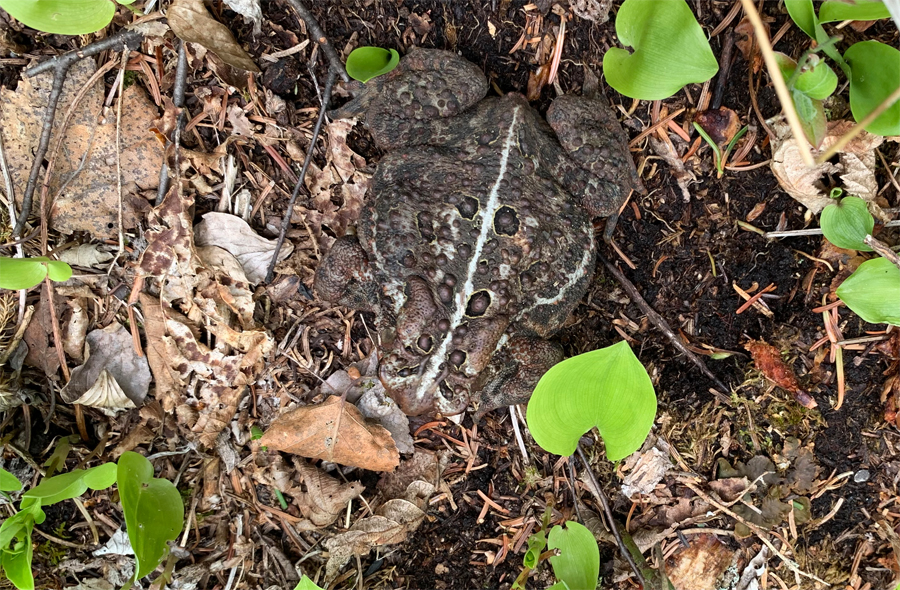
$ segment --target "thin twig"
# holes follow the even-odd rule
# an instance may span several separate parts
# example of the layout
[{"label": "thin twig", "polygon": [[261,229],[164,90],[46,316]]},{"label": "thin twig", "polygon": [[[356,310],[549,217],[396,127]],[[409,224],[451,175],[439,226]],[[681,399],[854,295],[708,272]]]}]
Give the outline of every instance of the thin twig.
[{"label": "thin twig", "polygon": [[124,76],[130,51],[127,47],[123,51],[121,57],[121,68],[119,73],[118,88],[118,96],[116,116],[116,163],[117,173],[118,207],[117,215],[118,229],[118,250],[115,258],[124,255],[125,248],[124,239],[124,233],[123,210],[124,204],[121,161],[121,124],[122,106],[124,95]]},{"label": "thin twig", "polygon": [[884,243],[870,235],[866,235],[863,242],[873,250],[899,268],[900,268],[900,256],[894,252]]},{"label": "thin twig", "polygon": [[303,182],[315,150],[316,143],[322,127],[337,73],[334,68],[329,68],[324,90],[318,119],[314,128],[309,148],[291,197],[282,220],[279,236],[267,271],[266,282],[272,282],[274,269],[277,262],[279,253],[285,239],[286,234],[290,226],[294,205],[303,186]]},{"label": "thin twig", "polygon": [[[807,228],[809,229],[777,231],[767,232],[762,234],[764,238],[771,239],[801,237],[819,235],[823,233],[821,228]],[[893,220],[885,223],[883,227],[900,227],[900,220]]]},{"label": "thin twig", "polygon": [[805,164],[810,168],[815,165],[806,136],[803,131],[802,125],[793,103],[788,89],[777,63],[771,44],[759,15],[751,0],[741,0],[744,10],[752,25],[762,54],[778,97],[799,149],[800,154]]},{"label": "thin twig", "polygon": [[287,0],[288,4],[296,11],[301,19],[305,22],[310,34],[322,48],[329,62],[330,70],[334,70],[341,78],[345,82],[349,82],[350,79],[346,72],[344,65],[332,44],[331,44],[315,18],[299,0]]},{"label": "thin twig", "polygon": [[669,340],[674,346],[697,366],[701,372],[711,380],[721,390],[716,392],[717,397],[724,403],[731,405],[731,401],[725,393],[729,390],[706,366],[700,358],[688,349],[677,335],[671,329],[665,319],[656,312],[644,299],[630,280],[614,265],[598,253],[598,258],[621,284],[630,297],[647,316],[650,320]]},{"label": "thin twig", "polygon": [[[7,205],[11,223],[16,219],[15,200],[15,191],[14,186],[5,155],[4,145],[2,139],[2,133],[0,133],[0,171],[2,171],[6,195],[8,201]],[[18,294],[19,298],[18,314],[17,321],[20,325],[25,316],[27,289],[21,289]],[[16,257],[20,258],[24,258],[24,249],[21,242],[16,245]],[[11,354],[13,348],[9,348],[7,352]]]},{"label": "thin twig", "polygon": [[22,207],[13,232],[13,237],[20,237],[32,207],[34,191],[37,185],[37,180],[49,143],[53,127],[53,123],[67,73],[72,64],[81,59],[95,55],[108,49],[117,48],[122,45],[132,50],[139,46],[145,35],[139,31],[126,29],[112,36],[77,50],[57,56],[23,72],[23,76],[31,77],[45,71],[52,70],[54,74],[51,90],[42,120],[42,131],[23,197]]},{"label": "thin twig", "polygon": [[610,528],[614,536],[621,553],[628,563],[642,588],[647,588],[646,582],[632,556],[622,539],[615,521],[608,501],[593,473],[593,471],[579,443],[575,449],[578,455],[585,467],[585,471],[588,475],[594,495],[599,499]]},{"label": "thin twig", "polygon": [[[179,109],[172,141],[165,147],[173,146],[173,163],[175,167],[175,176],[177,181],[180,174],[180,140],[182,131],[184,127],[186,118],[183,110],[185,98],[187,71],[187,59],[185,45],[182,40],[179,44],[178,55],[173,92],[173,105]],[[169,181],[167,161],[164,156],[161,167],[156,201],[154,206],[160,206],[168,190]]]}]

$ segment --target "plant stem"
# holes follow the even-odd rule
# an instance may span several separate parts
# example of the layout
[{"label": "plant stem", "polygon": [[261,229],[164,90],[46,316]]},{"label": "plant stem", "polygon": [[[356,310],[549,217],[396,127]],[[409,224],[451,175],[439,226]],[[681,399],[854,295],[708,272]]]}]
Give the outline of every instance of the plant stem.
[{"label": "plant stem", "polygon": [[600,501],[610,529],[614,536],[618,545],[619,551],[628,563],[642,588],[647,588],[646,582],[641,572],[628,549],[624,543],[620,534],[607,499],[593,473],[593,471],[579,443],[576,448],[576,451],[583,464],[591,482],[591,487],[594,494]]},{"label": "plant stem", "polygon": [[810,168],[815,165],[808,141],[803,131],[801,122],[795,108],[788,89],[777,63],[770,41],[765,32],[764,26],[752,0],[741,0],[744,10],[751,22],[762,54],[780,102],[799,149],[800,154],[805,164]]}]

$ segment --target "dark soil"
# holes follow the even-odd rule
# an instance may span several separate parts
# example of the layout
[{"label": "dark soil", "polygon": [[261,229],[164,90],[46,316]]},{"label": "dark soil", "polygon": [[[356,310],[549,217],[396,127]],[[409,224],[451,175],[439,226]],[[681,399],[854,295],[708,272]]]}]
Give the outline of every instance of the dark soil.
[{"label": "dark soil", "polygon": [[[643,164],[647,196],[636,196],[620,217],[613,239],[637,268],[630,269],[612,249],[601,245],[601,253],[620,267],[647,301],[694,348],[706,346],[734,353],[719,360],[703,357],[709,369],[730,387],[730,408],[709,391],[715,386],[654,327],[600,264],[588,296],[558,337],[569,356],[609,345],[626,335],[654,381],[659,401],[658,434],[666,436],[695,472],[713,480],[723,435],[727,433],[729,458],[736,461],[779,452],[788,436],[813,444],[820,478],[868,469],[869,480],[855,482],[853,475],[812,501],[813,518],[823,518],[841,498],[844,504],[833,518],[793,539],[801,567],[820,576],[835,563],[843,564],[831,582],[847,586],[849,567],[864,538],[872,539],[881,504],[896,488],[898,432],[884,422],[880,393],[889,360],[873,353],[855,365],[856,351],[844,354],[846,393],[841,410],[832,410],[838,395],[834,364],[816,365],[810,347],[825,335],[821,314],[811,311],[829,297],[834,273],[818,261],[822,237],[799,237],[774,241],[737,225],[762,203],[765,210],[749,222],[765,231],[809,226],[804,207],[783,192],[767,166],[716,176],[709,147],[703,145],[690,162],[696,176],[686,203],[672,173],[645,143],[635,147],[635,160]],[[556,518],[577,516],[563,468],[532,443],[538,483],[523,481],[526,470],[506,412],[496,411],[479,425],[478,470],[448,475],[457,511],[446,500],[433,505],[425,522],[408,541],[361,558],[365,587],[465,589],[472,588],[509,588],[521,571],[521,552],[511,551],[500,564],[489,564],[501,547],[487,541],[511,534],[501,521],[522,516],[540,517],[549,502]],[[324,1],[308,3],[337,50],[363,45],[395,48],[402,54],[415,45],[453,50],[485,69],[496,92],[524,91],[531,73],[533,49],[510,52],[525,28],[524,0],[462,1],[369,0],[364,2]],[[612,19],[602,26],[577,17],[568,21],[558,84],[564,93],[581,93],[587,69],[599,78],[604,51],[617,44]],[[250,26],[218,2],[211,3],[253,56],[290,47],[288,31],[305,40],[285,2],[264,2],[263,36],[253,38]],[[777,346],[818,404],[817,410],[803,411],[786,391],[772,387],[755,369],[743,345],[752,338]],[[321,59],[313,83],[305,62],[293,56],[265,66],[258,82],[300,108],[317,107],[316,87],[326,76]],[[751,165],[766,161],[772,153],[749,102],[747,63],[737,50],[721,101],[759,131],[757,144],[747,158]],[[237,148],[280,184],[267,206],[266,219],[278,226],[292,184],[257,143]],[[892,578],[883,543],[874,541],[855,573],[873,589],[882,589]],[[626,118],[632,102],[601,82],[600,90],[616,106],[632,138],[651,124],[651,103],[644,101]],[[268,326],[279,341],[287,332],[289,316],[301,316],[321,304],[299,298],[268,314]],[[597,452],[595,471],[611,497],[620,526],[633,506],[619,492],[610,464]],[[732,285],[747,289],[776,286],[766,301],[774,316],[768,319],[754,309],[735,313],[744,302]],[[688,1],[707,33],[725,17],[731,2]],[[335,331],[320,329],[309,340],[316,359],[340,350],[344,326]],[[253,534],[264,536],[294,563],[303,556],[277,526],[261,527]],[[302,397],[317,386],[315,378],[291,366],[283,375],[292,394]],[[865,324],[845,308],[840,311],[843,336],[849,339],[884,327]],[[33,412],[31,455],[45,458],[52,437],[44,437],[40,412]],[[862,34],[848,30],[848,39],[877,38],[896,46],[897,31],[885,20]],[[670,112],[682,106],[693,110],[701,89],[695,85],[663,102]],[[351,135],[350,147],[373,164],[379,155],[363,130]],[[808,40],[793,27],[775,48],[796,57]],[[781,110],[765,78],[757,97],[764,117],[773,117]],[[479,523],[483,503],[475,490],[488,491],[509,515],[491,512]],[[545,33],[560,24],[549,0],[537,1]],[[0,63],[0,83],[14,89],[22,66]],[[604,581],[613,578],[614,545],[601,543]],[[265,588],[278,579],[256,561],[253,587]],[[69,509],[48,516],[45,532],[81,515]],[[750,556],[753,539],[721,538],[730,549]],[[365,351],[372,349],[365,326],[356,321],[351,338]],[[773,32],[788,18],[775,3],[765,3]],[[26,47],[65,47],[57,36],[40,41],[23,32]],[[444,441],[426,430],[418,439],[421,448],[445,449]],[[431,27],[424,36],[411,30],[411,15],[430,18]],[[211,536],[195,543],[193,560],[201,560],[215,542]],[[546,85],[535,106],[544,111],[556,92]],[[278,507],[265,485],[255,492],[259,503]],[[208,146],[219,145],[213,128],[197,129]],[[726,418],[727,426],[697,422],[717,412]],[[883,154],[889,163],[897,160],[897,144],[885,145]],[[547,587],[553,582],[545,570],[529,587]],[[195,70],[190,91],[210,82]],[[226,576],[210,576],[208,588],[223,588]],[[215,201],[198,201],[196,216],[215,207]],[[720,56],[724,33],[711,40],[714,53]],[[587,493],[578,492],[583,503],[600,512]],[[900,197],[890,188],[884,193],[894,207]],[[305,113],[293,123],[306,129],[310,115]],[[188,105],[195,112],[202,108],[189,91]],[[789,581],[777,559],[769,565]],[[688,146],[670,132],[682,155]],[[350,576],[339,587],[354,588],[355,577]],[[444,431],[455,438],[459,431],[448,426]],[[46,587],[64,587],[59,577]],[[731,527],[727,519],[710,526]],[[181,460],[167,467],[176,473]],[[311,270],[301,277],[309,286]],[[322,535],[308,535],[311,545]],[[883,169],[878,182],[888,183]],[[64,426],[75,428],[67,415]]]}]

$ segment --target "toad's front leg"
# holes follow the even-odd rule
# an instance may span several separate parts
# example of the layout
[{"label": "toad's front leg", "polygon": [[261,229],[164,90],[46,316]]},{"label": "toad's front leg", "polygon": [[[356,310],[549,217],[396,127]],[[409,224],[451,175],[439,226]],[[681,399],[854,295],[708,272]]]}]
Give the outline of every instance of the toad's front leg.
[{"label": "toad's front leg", "polygon": [[484,384],[476,395],[478,404],[474,419],[478,420],[488,412],[494,409],[526,402],[531,396],[540,378],[553,366],[563,360],[563,352],[558,344],[538,338],[521,336],[510,339],[499,352],[481,378]]},{"label": "toad's front leg", "polygon": [[368,257],[355,236],[345,236],[337,239],[329,251],[320,262],[314,278],[314,291],[324,300],[360,311],[378,312],[379,308],[378,288],[373,276]]}]

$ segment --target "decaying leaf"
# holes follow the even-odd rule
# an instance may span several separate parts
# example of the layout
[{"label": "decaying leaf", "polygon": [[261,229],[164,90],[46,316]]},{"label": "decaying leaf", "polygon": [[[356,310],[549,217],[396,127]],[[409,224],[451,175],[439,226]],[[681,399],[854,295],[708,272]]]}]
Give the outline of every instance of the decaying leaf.
[{"label": "decaying leaf", "polygon": [[646,495],[651,493],[666,474],[671,469],[672,465],[669,455],[669,445],[661,437],[653,441],[651,436],[644,444],[641,450],[626,458],[624,468],[629,470],[624,479],[621,490],[624,495],[630,499],[642,494]]},{"label": "decaying leaf", "polygon": [[251,72],[260,72],[258,67],[237,42],[228,27],[217,21],[211,16],[204,5],[203,0],[176,0],[168,7],[167,18],[168,22],[174,33],[184,41],[196,43],[215,53],[227,64]]},{"label": "decaying leaf", "polygon": [[[146,356],[139,356],[134,349],[131,333],[118,323],[114,323],[102,329],[94,330],[87,335],[86,347],[89,352],[86,362],[72,371],[71,379],[62,392],[63,399],[70,403],[80,403],[111,411],[141,405],[146,397],[151,379],[151,373]],[[126,405],[126,400],[131,401],[130,405]]]},{"label": "decaying leaf", "polygon": [[107,415],[114,416],[116,412],[137,407],[134,402],[130,400],[107,369],[103,369],[92,387],[72,403],[98,408]]},{"label": "decaying leaf", "polygon": [[401,499],[394,499],[387,502],[377,509],[376,515],[358,521],[346,532],[334,536],[323,541],[323,545],[329,550],[329,559],[326,565],[326,580],[333,580],[344,565],[355,555],[364,556],[375,547],[400,543],[406,540],[409,534],[418,528],[425,516],[423,509],[411,502]]},{"label": "decaying leaf", "polygon": [[313,530],[330,525],[345,511],[347,506],[350,501],[359,497],[365,489],[359,481],[344,483],[330,476],[322,470],[306,461],[294,459],[294,462],[305,490],[293,495],[305,520],[295,525],[299,530]]},{"label": "decaying leaf", "polygon": [[725,571],[738,557],[738,553],[733,551],[711,534],[700,534],[691,538],[690,546],[679,551],[668,560],[666,570],[669,580],[674,586],[676,590],[711,590],[721,587],[717,582]]},{"label": "decaying leaf", "polygon": [[380,388],[372,388],[366,391],[357,402],[357,407],[363,416],[380,424],[389,431],[400,453],[412,453],[414,449],[414,442],[409,430],[409,420],[394,400],[387,395],[382,385],[376,380]]},{"label": "decaying leaf", "polygon": [[253,25],[253,35],[256,36],[261,33],[262,14],[259,0],[225,0],[225,4],[232,10],[242,16]]},{"label": "decaying leaf", "polygon": [[65,250],[59,254],[59,260],[74,266],[94,267],[110,260],[114,257],[111,253],[101,249],[101,245],[97,244],[82,244],[73,248]]},{"label": "decaying leaf", "polygon": [[[327,125],[328,148],[326,165],[321,169],[311,164],[305,180],[306,185],[310,192],[312,205],[307,212],[295,207],[294,213],[295,221],[299,223],[306,223],[318,234],[323,226],[330,228],[336,235],[341,236],[345,234],[348,227],[356,222],[362,207],[365,195],[371,181],[371,175],[362,171],[366,164],[365,159],[351,150],[347,144],[347,137],[354,127],[355,120],[338,119]],[[331,200],[336,196],[340,196],[342,203],[339,207]]]},{"label": "decaying leaf", "polygon": [[299,407],[277,418],[260,440],[261,444],[273,449],[316,459],[323,459],[344,465],[348,465],[376,471],[392,471],[399,463],[399,452],[389,432],[381,426],[368,423],[356,407],[343,401],[338,396],[330,396],[321,404]]},{"label": "decaying leaf", "polygon": [[[827,175],[839,177],[846,192],[868,202],[871,213],[883,221],[888,221],[889,217],[876,202],[878,185],[875,173],[877,157],[874,150],[884,141],[883,137],[863,131],[838,153],[839,162],[835,164],[827,162],[809,169],[803,161],[797,144],[789,128],[784,124],[777,124],[772,127],[776,134],[773,144],[773,157],[771,168],[781,187],[792,197],[807,207],[814,213],[818,213],[834,200],[828,197],[828,188],[822,182]],[[821,146],[822,152],[835,144],[854,124],[849,121],[835,121],[829,123],[826,135]]]},{"label": "decaying leaf", "polygon": [[[267,269],[275,249],[276,241],[263,238],[253,231],[249,224],[238,216],[215,212],[204,214],[202,221],[194,229],[196,246],[217,246],[230,252],[241,265],[250,283],[255,284],[265,280]],[[285,242],[280,250],[278,260],[283,260],[291,254],[293,247],[289,242]]]},{"label": "decaying leaf", "polygon": [[750,340],[744,347],[750,352],[754,362],[764,377],[783,389],[792,393],[796,401],[806,408],[811,409],[817,407],[817,402],[806,392],[800,388],[796,375],[791,367],[781,359],[780,351],[769,344],[762,341],[756,341]]},{"label": "decaying leaf", "polygon": [[[101,80],[89,89],[75,110],[56,158],[49,186],[49,198],[54,199],[50,212],[50,227],[67,234],[76,231],[86,231],[96,238],[116,236],[118,229],[118,202],[117,153],[121,161],[124,196],[123,223],[127,229],[135,226],[138,211],[148,206],[138,191],[156,189],[163,155],[162,146],[150,130],[158,112],[139,85],[127,86],[123,98],[123,112],[128,113],[128,121],[121,128],[121,150],[116,147],[116,117],[103,114],[103,85]],[[41,133],[43,116],[53,77],[52,71],[31,78],[23,77],[15,91],[0,89],[0,128],[17,198],[21,200]],[[69,69],[51,136],[49,158],[57,144],[68,107],[96,70],[93,59],[85,59],[77,62]],[[37,188],[35,202],[40,198]]]},{"label": "decaying leaf", "polygon": [[713,140],[719,147],[724,148],[732,139],[736,134],[740,128],[740,118],[733,110],[725,107],[701,111],[696,114],[694,119]]}]

